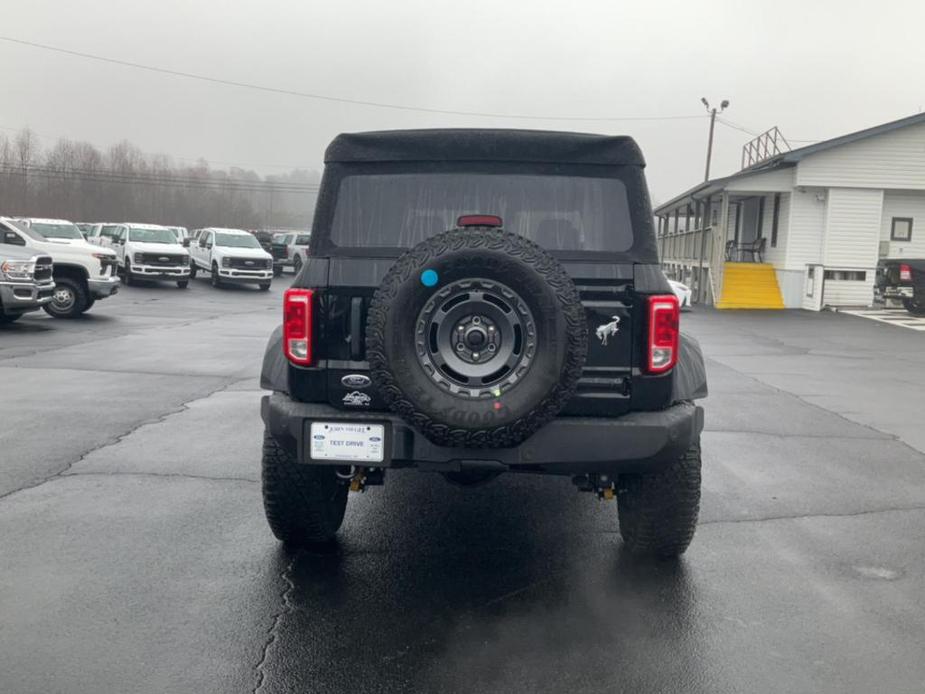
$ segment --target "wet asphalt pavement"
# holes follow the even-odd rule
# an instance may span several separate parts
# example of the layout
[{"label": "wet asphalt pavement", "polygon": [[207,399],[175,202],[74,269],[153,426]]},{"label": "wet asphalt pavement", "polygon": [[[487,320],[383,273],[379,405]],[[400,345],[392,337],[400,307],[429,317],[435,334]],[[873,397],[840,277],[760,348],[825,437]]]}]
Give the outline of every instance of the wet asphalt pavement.
[{"label": "wet asphalt pavement", "polygon": [[434,475],[390,472],[386,485],[352,497],[338,543],[322,552],[286,554],[263,522],[258,479],[260,438],[258,370],[266,336],[278,320],[282,282],[266,294],[245,288],[214,290],[199,280],[185,292],[166,285],[127,289],[94,307],[84,320],[65,322],[34,314],[0,331],[0,691],[13,693],[88,692],[571,692],[923,692],[925,672],[925,334],[851,316],[801,313],[686,313],[681,324],[701,340],[710,362],[701,522],[692,547],[680,562],[646,563],[622,552],[614,505],[575,491],[567,478],[504,477],[486,486],[460,490]]}]

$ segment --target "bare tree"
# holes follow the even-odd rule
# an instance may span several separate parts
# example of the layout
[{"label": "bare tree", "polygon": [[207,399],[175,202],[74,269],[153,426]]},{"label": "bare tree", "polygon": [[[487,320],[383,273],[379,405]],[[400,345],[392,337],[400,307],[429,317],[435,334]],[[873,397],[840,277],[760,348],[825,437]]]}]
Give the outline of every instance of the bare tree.
[{"label": "bare tree", "polygon": [[227,170],[212,169],[204,159],[192,165],[177,166],[168,156],[147,154],[130,142],[122,141],[102,152],[90,143],[60,139],[47,152],[43,152],[34,133],[24,130],[14,137],[0,136],[0,214],[64,217],[76,221],[137,221],[196,227],[216,225],[250,228],[269,226],[309,227],[320,173],[300,170],[263,179],[253,171],[234,167]]}]

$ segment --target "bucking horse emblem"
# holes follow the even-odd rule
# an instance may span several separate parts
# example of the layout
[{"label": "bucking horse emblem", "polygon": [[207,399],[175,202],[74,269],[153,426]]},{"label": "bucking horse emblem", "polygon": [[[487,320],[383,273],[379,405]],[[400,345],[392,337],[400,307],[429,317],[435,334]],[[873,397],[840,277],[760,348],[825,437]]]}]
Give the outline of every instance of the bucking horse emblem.
[{"label": "bucking horse emblem", "polygon": [[602,345],[605,346],[608,344],[608,338],[617,334],[619,329],[620,318],[617,316],[612,316],[613,320],[596,328],[596,335],[600,340]]}]

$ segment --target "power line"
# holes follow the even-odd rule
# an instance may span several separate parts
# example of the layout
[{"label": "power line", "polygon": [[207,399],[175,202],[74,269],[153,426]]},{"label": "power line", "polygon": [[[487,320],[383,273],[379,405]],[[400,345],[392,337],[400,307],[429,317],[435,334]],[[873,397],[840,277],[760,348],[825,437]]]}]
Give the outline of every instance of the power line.
[{"label": "power line", "polygon": [[322,101],[402,111],[503,119],[545,121],[602,122],[609,121],[654,121],[703,119],[702,115],[637,116],[629,117],[605,116],[599,117],[577,116],[559,116],[498,113],[441,109],[345,98],[280,88],[232,80],[154,66],[72,50],[6,36],[0,36],[1,41],[92,60],[163,74],[229,86]]},{"label": "power line", "polygon": [[[717,120],[728,127],[738,130],[754,137],[758,137],[760,133],[755,132],[748,128],[723,118],[718,118]],[[788,142],[799,143],[810,143],[819,142],[821,139],[804,139],[790,138],[786,138]]]},{"label": "power line", "polygon": [[720,123],[728,127],[745,133],[750,135],[754,137],[760,133],[753,132],[743,126],[734,123],[724,118],[716,118]]}]

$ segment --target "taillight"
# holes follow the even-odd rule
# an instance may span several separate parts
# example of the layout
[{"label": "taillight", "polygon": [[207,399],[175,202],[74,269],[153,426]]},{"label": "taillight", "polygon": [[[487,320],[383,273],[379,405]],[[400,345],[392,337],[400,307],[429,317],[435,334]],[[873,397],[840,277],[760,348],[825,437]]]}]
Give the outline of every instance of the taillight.
[{"label": "taillight", "polygon": [[648,346],[647,369],[649,373],[665,373],[675,366],[678,358],[679,330],[679,320],[680,314],[678,298],[674,295],[659,295],[649,297],[648,326]]},{"label": "taillight", "polygon": [[899,275],[900,281],[905,282],[912,282],[912,275],[910,266],[907,264],[900,264]]},{"label": "taillight", "polygon": [[291,288],[285,291],[284,298],[283,325],[283,342],[284,354],[290,362],[300,365],[309,365],[312,360],[312,321],[313,297],[314,291],[310,289]]},{"label": "taillight", "polygon": [[503,224],[501,217],[494,215],[471,214],[473,215],[463,215],[457,218],[457,227],[481,226],[494,227],[501,227]]}]

